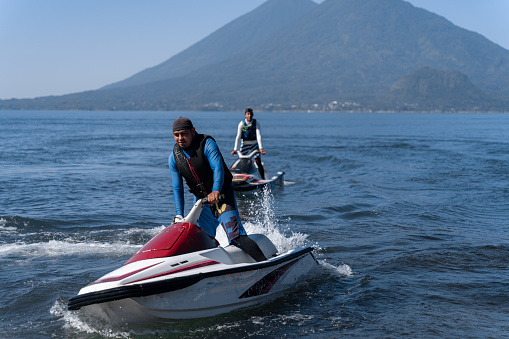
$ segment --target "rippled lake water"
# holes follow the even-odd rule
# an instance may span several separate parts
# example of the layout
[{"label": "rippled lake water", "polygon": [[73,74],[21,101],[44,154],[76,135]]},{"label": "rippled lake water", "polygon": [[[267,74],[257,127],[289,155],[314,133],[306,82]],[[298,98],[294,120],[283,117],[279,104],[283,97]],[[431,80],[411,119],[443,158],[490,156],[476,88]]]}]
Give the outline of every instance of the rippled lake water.
[{"label": "rippled lake water", "polygon": [[262,157],[270,174],[281,170],[285,172],[285,185],[267,194],[238,195],[238,202],[247,232],[267,232],[280,251],[303,245],[313,246],[322,271],[305,285],[273,303],[212,318],[141,329],[118,328],[96,323],[66,309],[67,301],[83,286],[124,263],[134,252],[172,220],[174,209],[167,159],[174,142],[170,130],[172,121],[182,114],[191,118],[198,131],[215,137],[229,165],[235,160],[231,155],[238,122],[243,118],[242,113],[210,112],[0,112],[0,264],[0,337],[11,338],[186,337],[190,338],[305,337],[488,337],[509,338],[509,114],[398,114],[254,113],[261,126],[266,155]]}]

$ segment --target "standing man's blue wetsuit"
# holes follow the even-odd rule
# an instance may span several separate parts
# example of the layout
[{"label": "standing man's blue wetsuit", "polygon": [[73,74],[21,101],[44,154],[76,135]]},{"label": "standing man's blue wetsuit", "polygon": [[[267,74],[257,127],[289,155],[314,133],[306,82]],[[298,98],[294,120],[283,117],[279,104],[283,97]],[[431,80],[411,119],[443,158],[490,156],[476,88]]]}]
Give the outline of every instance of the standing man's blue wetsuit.
[{"label": "standing man's blue wetsuit", "polygon": [[173,122],[173,132],[176,143],[168,159],[171,174],[177,220],[184,215],[184,189],[183,180],[184,178],[190,190],[195,196],[195,200],[206,197],[210,205],[204,206],[199,219],[199,226],[206,232],[215,237],[217,225],[222,225],[228,237],[229,242],[241,248],[257,261],[267,260],[265,256],[256,243],[247,236],[240,220],[232,184],[232,176],[214,139],[208,135],[198,134],[188,118],[180,117]]}]

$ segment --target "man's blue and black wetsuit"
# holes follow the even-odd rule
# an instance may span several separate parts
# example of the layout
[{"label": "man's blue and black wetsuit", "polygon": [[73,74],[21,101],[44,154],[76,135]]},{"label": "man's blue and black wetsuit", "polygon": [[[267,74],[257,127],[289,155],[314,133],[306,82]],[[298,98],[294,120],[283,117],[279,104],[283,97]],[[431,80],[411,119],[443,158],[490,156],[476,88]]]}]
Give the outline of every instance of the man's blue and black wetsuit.
[{"label": "man's blue and black wetsuit", "polygon": [[169,157],[169,164],[173,186],[175,206],[177,215],[184,215],[184,194],[183,177],[192,192],[195,196],[195,200],[205,197],[213,191],[219,191],[223,197],[222,201],[211,206],[205,205],[199,219],[199,226],[209,234],[215,237],[217,226],[221,223],[228,237],[229,243],[241,248],[257,261],[263,261],[267,259],[256,243],[248,237],[241,223],[232,184],[232,176],[226,165],[217,145],[212,137],[196,133],[191,144],[187,149],[182,149],[177,143]]},{"label": "man's blue and black wetsuit", "polygon": [[169,159],[169,164],[173,186],[175,207],[177,215],[184,215],[184,194],[183,177],[192,192],[195,196],[195,200],[205,197],[213,191],[219,191],[224,199],[218,204],[204,206],[199,219],[199,226],[209,234],[215,237],[217,226],[221,223],[230,241],[241,235],[247,235],[241,223],[231,182],[232,176],[224,162],[223,158],[217,145],[212,137],[201,134],[196,134],[190,147],[183,149],[176,143]]}]

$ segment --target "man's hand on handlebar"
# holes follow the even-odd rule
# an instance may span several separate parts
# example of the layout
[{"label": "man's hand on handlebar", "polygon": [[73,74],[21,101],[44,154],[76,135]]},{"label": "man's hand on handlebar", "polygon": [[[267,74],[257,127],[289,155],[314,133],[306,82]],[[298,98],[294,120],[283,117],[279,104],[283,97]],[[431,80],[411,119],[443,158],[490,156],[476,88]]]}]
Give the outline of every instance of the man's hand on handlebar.
[{"label": "man's hand on handlebar", "polygon": [[218,202],[219,202],[220,194],[220,192],[218,191],[214,191],[209,194],[208,193],[207,199],[209,204],[214,204]]},{"label": "man's hand on handlebar", "polygon": [[179,223],[184,221],[184,217],[180,215],[177,215],[177,217],[176,215],[171,223],[172,225],[176,223]]}]

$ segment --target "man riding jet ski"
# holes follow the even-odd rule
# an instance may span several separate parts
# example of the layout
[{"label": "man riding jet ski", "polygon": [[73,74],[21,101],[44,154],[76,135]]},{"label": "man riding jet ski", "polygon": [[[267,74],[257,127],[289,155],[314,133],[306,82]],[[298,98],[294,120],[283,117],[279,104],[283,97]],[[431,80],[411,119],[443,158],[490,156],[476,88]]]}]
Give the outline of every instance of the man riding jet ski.
[{"label": "man riding jet ski", "polygon": [[[247,235],[241,224],[231,183],[231,176],[213,139],[196,133],[189,118],[178,118],[173,125],[176,144],[169,159],[171,169],[177,216],[171,226],[166,228],[148,242],[121,267],[105,275],[81,289],[77,295],[69,300],[68,310],[80,310],[86,315],[118,323],[155,323],[212,316],[237,309],[270,301],[305,280],[318,266],[310,247],[295,249],[279,255],[274,245],[264,234]],[[183,210],[183,190],[183,177],[198,200],[186,218],[181,217]],[[218,222],[222,224],[230,244],[222,247],[215,238],[215,228]],[[219,195],[224,196],[224,200],[220,202]]]},{"label": "man riding jet ski", "polygon": [[245,116],[245,120],[241,121],[238,126],[237,135],[235,141],[234,149],[231,153],[232,155],[236,155],[240,144],[239,159],[241,155],[245,156],[251,153],[250,158],[253,158],[260,177],[263,181],[265,178],[265,170],[260,155],[266,154],[263,148],[261,138],[260,125],[254,118],[253,120],[254,113],[251,108],[246,108],[244,116]]},{"label": "man riding jet ski", "polygon": [[269,179],[263,162],[260,155],[266,154],[262,145],[260,126],[256,119],[253,119],[254,113],[251,108],[247,108],[244,115],[246,119],[239,123],[234,148],[231,154],[234,155],[238,154],[239,159],[234,162],[230,169],[233,175],[233,187],[235,191],[250,191],[268,186],[271,190],[276,185],[283,185],[284,179],[283,180],[284,172],[279,172]]},{"label": "man riding jet ski", "polygon": [[229,242],[241,248],[257,261],[267,260],[256,243],[249,238],[241,223],[232,185],[232,175],[225,164],[221,153],[214,139],[210,136],[197,133],[190,119],[181,116],[173,122],[173,132],[175,143],[173,150],[169,157],[169,165],[171,174],[176,212],[175,221],[179,221],[182,217],[184,209],[184,199],[183,178],[185,179],[190,191],[195,196],[195,200],[206,197],[211,205],[205,206],[198,225],[210,235],[215,237],[217,225],[222,225],[227,235]]}]

